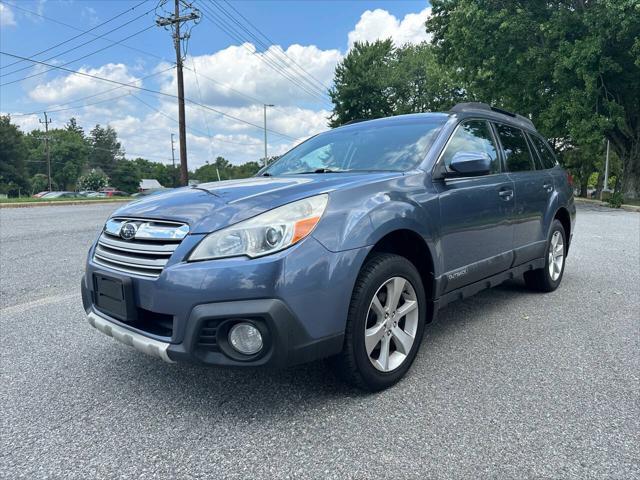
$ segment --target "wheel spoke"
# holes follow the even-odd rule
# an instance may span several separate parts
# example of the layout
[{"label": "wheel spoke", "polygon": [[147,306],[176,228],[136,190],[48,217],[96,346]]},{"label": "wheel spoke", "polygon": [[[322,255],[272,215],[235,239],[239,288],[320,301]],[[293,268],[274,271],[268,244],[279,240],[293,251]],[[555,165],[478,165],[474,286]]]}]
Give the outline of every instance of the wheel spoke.
[{"label": "wheel spoke", "polygon": [[376,294],[374,297],[371,306],[374,312],[378,317],[379,319],[383,319],[385,313],[384,308]]},{"label": "wheel spoke", "polygon": [[381,370],[387,371],[389,367],[390,345],[390,338],[388,335],[384,335],[381,342],[380,354],[377,362]]},{"label": "wheel spoke", "polygon": [[387,284],[388,294],[386,305],[392,312],[396,310],[403,291],[405,287],[406,282],[407,281],[400,277],[395,277],[391,283]]},{"label": "wheel spoke", "polygon": [[404,304],[399,308],[396,311],[396,319],[398,322],[401,318],[417,308],[417,301],[413,300],[406,300]]},{"label": "wheel spoke", "polygon": [[399,352],[408,355],[411,348],[413,344],[414,338],[408,334],[398,326],[396,326],[391,330],[395,345]]},{"label": "wheel spoke", "polygon": [[384,323],[379,323],[370,328],[366,329],[365,334],[365,347],[368,355],[372,354],[371,353],[378,344],[384,335],[385,332]]}]

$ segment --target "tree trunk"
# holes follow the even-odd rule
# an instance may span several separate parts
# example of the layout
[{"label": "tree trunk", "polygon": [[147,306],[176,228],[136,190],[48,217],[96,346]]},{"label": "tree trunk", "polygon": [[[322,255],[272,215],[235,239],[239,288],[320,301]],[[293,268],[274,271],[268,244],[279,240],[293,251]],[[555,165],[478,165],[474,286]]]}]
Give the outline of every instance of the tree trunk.
[{"label": "tree trunk", "polygon": [[640,140],[631,144],[631,148],[621,157],[623,165],[622,191],[624,199],[631,199],[636,200],[640,199]]},{"label": "tree trunk", "polygon": [[581,178],[580,185],[580,192],[579,196],[585,198],[589,197],[588,196],[588,184],[589,176],[584,174]]},{"label": "tree trunk", "polygon": [[604,173],[599,171],[598,175],[595,188],[594,198],[600,199],[602,191],[604,187]]}]

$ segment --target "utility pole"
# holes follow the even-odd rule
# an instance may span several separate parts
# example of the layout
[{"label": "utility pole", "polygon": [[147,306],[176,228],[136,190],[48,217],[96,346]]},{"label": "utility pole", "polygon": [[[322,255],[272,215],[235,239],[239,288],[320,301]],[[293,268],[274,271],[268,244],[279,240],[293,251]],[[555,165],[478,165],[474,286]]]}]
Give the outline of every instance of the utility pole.
[{"label": "utility pole", "polygon": [[[186,139],[186,128],[184,96],[183,65],[183,59],[181,45],[182,40],[188,39],[190,35],[189,32],[181,34],[181,25],[189,21],[197,21],[200,17],[199,12],[190,5],[182,0],[174,0],[174,14],[167,17],[159,17],[156,21],[156,25],[164,27],[168,27],[172,29],[173,33],[174,46],[176,54],[177,80],[179,120],[179,144],[180,160],[181,182],[184,187],[188,184],[188,173]],[[187,7],[192,9],[192,11],[181,16],[180,11],[181,2]]]},{"label": "utility pole", "polygon": [[44,124],[45,126],[45,138],[44,136],[45,143],[45,147],[47,162],[49,191],[52,191],[51,167],[50,156],[49,140],[48,131],[48,125],[53,121],[50,119],[48,119],[46,111],[44,113],[44,121],[39,118],[39,123]]},{"label": "utility pole", "polygon": [[175,168],[175,154],[174,139],[174,135],[175,134],[171,133],[171,140],[172,160],[172,167],[173,165],[172,174],[172,178],[173,182],[172,183],[172,187],[176,188]]},{"label": "utility pole", "polygon": [[270,104],[263,104],[264,114],[264,164],[265,168],[268,164],[267,149],[267,114],[266,116],[267,107],[273,107],[276,105]]}]

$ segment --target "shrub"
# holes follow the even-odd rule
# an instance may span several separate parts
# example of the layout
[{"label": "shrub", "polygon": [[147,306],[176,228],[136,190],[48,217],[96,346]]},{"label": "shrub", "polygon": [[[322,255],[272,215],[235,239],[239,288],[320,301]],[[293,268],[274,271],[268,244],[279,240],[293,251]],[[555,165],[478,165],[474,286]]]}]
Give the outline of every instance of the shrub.
[{"label": "shrub", "polygon": [[623,196],[622,192],[619,191],[612,194],[607,201],[608,205],[612,208],[620,208],[623,203]]},{"label": "shrub", "polygon": [[86,190],[97,191],[107,186],[108,182],[108,178],[101,170],[92,169],[89,173],[78,178],[77,184],[78,190]]}]

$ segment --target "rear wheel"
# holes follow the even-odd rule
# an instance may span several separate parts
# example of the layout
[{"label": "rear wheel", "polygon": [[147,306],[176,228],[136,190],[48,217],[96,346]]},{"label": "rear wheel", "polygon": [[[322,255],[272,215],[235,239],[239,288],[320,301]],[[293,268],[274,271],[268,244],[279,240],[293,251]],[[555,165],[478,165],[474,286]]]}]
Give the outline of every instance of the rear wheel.
[{"label": "rear wheel", "polygon": [[390,254],[377,254],[367,262],[360,273],[352,296],[345,334],[345,341],[342,353],[332,360],[337,373],[349,382],[361,388],[371,391],[381,390],[389,387],[402,378],[411,365],[417,352],[424,332],[426,305],[424,291],[420,276],[415,266],[404,257]]},{"label": "rear wheel", "polygon": [[545,260],[545,267],[524,273],[524,279],[527,286],[534,290],[545,292],[551,292],[558,288],[562,279],[565,264],[566,252],[566,240],[564,228],[559,220],[555,219],[552,224],[547,242]]}]

